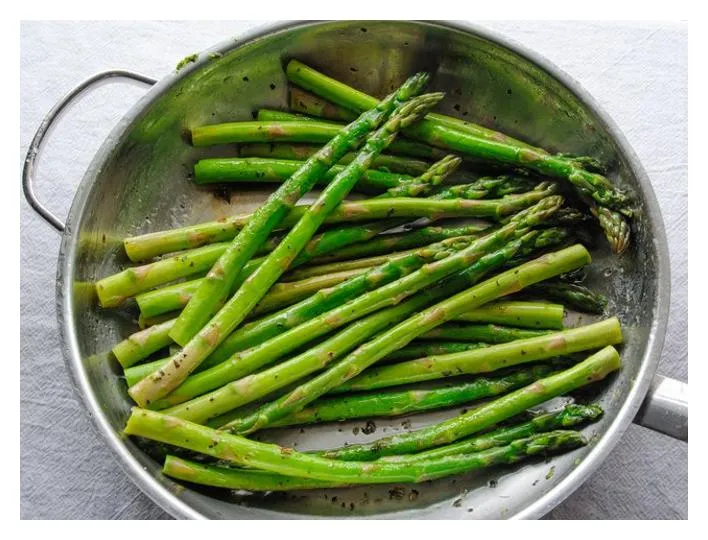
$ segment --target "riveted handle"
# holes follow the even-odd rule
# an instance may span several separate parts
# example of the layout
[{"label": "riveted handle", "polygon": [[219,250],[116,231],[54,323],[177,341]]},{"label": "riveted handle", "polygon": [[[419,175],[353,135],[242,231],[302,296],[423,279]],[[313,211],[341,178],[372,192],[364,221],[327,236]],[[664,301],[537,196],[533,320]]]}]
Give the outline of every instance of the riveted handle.
[{"label": "riveted handle", "polygon": [[633,422],[683,441],[688,441],[688,384],[659,375],[655,375],[646,397]]},{"label": "riveted handle", "polygon": [[30,206],[49,224],[59,232],[63,232],[66,225],[41,203],[35,195],[33,186],[35,169],[45,137],[62,114],[72,105],[77,102],[83,93],[106,83],[119,79],[124,79],[145,84],[150,86],[155,83],[156,79],[126,70],[112,70],[99,73],[85,80],[67,94],[49,111],[40,125],[31,143],[26,156],[22,174],[22,184],[25,197]]}]

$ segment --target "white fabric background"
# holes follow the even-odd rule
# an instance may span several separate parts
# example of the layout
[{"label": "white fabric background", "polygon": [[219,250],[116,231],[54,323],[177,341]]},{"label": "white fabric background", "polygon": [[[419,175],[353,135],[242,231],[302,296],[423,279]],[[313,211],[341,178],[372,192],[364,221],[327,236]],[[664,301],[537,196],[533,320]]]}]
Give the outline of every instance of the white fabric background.
[{"label": "white fabric background", "polygon": [[[595,97],[625,133],[646,168],[658,196],[669,237],[672,275],[672,299],[668,334],[659,372],[687,381],[687,26],[675,23],[553,22],[493,22],[483,23],[543,55],[579,81]],[[23,518],[168,518],[126,478],[99,440],[70,385],[61,355],[54,305],[55,271],[60,237],[21,202],[21,514]],[[180,58],[237,34],[260,22],[24,22],[21,31],[21,161],[43,116],[65,92],[87,77],[108,68],[126,68],[159,78],[171,71]],[[634,425],[595,475],[547,517],[558,519],[587,518],[687,518],[687,446]],[[139,88],[116,85],[100,88],[73,110],[54,133],[43,157],[36,186],[42,200],[60,216],[66,215],[76,186],[96,150],[117,120],[142,94]]]}]

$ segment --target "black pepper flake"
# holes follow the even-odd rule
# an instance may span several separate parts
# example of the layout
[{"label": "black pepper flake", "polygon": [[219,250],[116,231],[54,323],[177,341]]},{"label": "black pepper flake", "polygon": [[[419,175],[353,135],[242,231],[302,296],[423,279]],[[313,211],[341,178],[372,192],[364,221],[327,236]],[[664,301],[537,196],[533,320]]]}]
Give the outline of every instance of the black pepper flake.
[{"label": "black pepper flake", "polygon": [[462,503],[462,499],[458,499],[454,501],[453,504],[454,507],[461,507]]},{"label": "black pepper flake", "polygon": [[489,487],[492,488],[496,488],[498,484],[497,480],[490,480],[488,483]]},{"label": "black pepper flake", "polygon": [[403,487],[395,487],[391,489],[390,489],[388,493],[389,493],[389,499],[392,500],[398,500],[402,499],[405,494],[405,488]]},{"label": "black pepper flake", "polygon": [[274,83],[270,83],[269,87],[270,87],[271,90],[275,90],[276,86]]},{"label": "black pepper flake", "polygon": [[355,435],[358,435],[359,431],[359,427],[355,427],[352,429],[352,433]]},{"label": "black pepper flake", "polygon": [[245,82],[249,82],[249,78],[247,76],[243,76],[242,80]]},{"label": "black pepper flake", "polygon": [[374,433],[376,430],[376,425],[374,421],[368,420],[370,421],[367,421],[365,426],[361,429],[362,433],[366,434],[367,435]]}]

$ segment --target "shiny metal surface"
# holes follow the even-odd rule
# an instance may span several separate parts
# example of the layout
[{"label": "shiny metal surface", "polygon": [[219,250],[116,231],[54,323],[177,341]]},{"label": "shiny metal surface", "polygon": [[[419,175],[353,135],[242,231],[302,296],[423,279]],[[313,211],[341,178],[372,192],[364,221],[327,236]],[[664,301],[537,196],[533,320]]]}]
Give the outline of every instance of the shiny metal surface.
[{"label": "shiny metal surface", "polygon": [[659,375],[655,375],[645,399],[636,417],[634,422],[684,441],[688,441],[688,385],[682,382]]},{"label": "shiny metal surface", "polygon": [[[59,261],[57,287],[58,309],[68,368],[93,420],[129,476],[158,504],[178,518],[288,518],[322,516],[408,518],[533,518],[542,516],[572,492],[608,454],[638,410],[656,369],[666,328],[669,293],[668,253],[662,220],[648,178],[623,136],[592,99],[572,79],[538,56],[483,29],[455,23],[370,21],[280,24],[256,31],[200,54],[197,61],[159,82],[119,123],[99,151],[79,187],[66,224]],[[234,494],[226,500],[211,492],[186,489],[159,474],[159,465],[135,444],[119,435],[131,406],[108,350],[133,324],[130,312],[105,312],[96,307],[91,283],[126,263],[119,240],[126,235],[206,220],[252,209],[266,193],[250,190],[234,194],[228,202],[192,185],[187,175],[194,160],[205,155],[226,155],[234,150],[228,146],[198,151],[184,142],[183,132],[193,125],[248,118],[255,107],[286,107],[287,85],[281,65],[293,56],[368,92],[381,95],[417,69],[432,71],[431,89],[449,92],[441,111],[463,116],[552,150],[593,155],[611,165],[611,177],[636,195],[639,207],[634,226],[634,247],[620,259],[611,256],[600,242],[591,270],[593,285],[611,297],[610,310],[621,318],[627,339],[622,349],[623,371],[581,397],[599,401],[608,413],[587,431],[593,442],[588,447],[545,463],[539,462],[396,490],[390,486],[262,497]],[[363,436],[357,423],[287,431],[272,439],[304,449],[368,440],[403,429],[400,421],[377,423],[377,432]],[[450,415],[449,411],[414,419],[412,428]]]},{"label": "shiny metal surface", "polygon": [[111,80],[118,79],[124,79],[149,85],[155,84],[156,80],[140,74],[122,70],[112,70],[96,74],[78,85],[63,98],[48,112],[33,138],[25,160],[22,176],[22,185],[25,198],[31,206],[42,218],[59,232],[64,232],[65,224],[58,218],[39,201],[34,192],[34,170],[39,159],[44,139],[51,131],[55,123],[60,119],[61,115],[68,111],[84,92],[97,87]]}]

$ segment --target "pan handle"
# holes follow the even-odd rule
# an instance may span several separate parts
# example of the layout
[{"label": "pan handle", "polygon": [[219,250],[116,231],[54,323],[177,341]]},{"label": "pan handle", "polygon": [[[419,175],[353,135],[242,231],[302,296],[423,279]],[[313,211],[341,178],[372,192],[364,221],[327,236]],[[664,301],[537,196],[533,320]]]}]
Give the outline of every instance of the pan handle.
[{"label": "pan handle", "polygon": [[633,422],[638,424],[686,442],[688,441],[688,384],[659,375],[655,375],[646,397]]},{"label": "pan handle", "polygon": [[42,204],[35,195],[33,187],[35,164],[38,160],[43,141],[55,123],[64,112],[73,105],[84,92],[114,79],[125,79],[145,84],[150,86],[156,83],[156,79],[126,70],[112,70],[99,73],[85,80],[67,94],[49,111],[39,127],[30,145],[26,156],[22,174],[22,184],[25,197],[30,206],[48,223],[60,233],[64,231],[66,225]]}]

